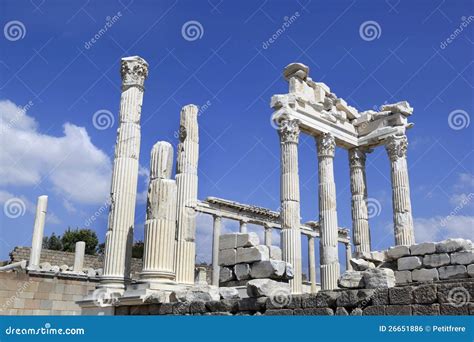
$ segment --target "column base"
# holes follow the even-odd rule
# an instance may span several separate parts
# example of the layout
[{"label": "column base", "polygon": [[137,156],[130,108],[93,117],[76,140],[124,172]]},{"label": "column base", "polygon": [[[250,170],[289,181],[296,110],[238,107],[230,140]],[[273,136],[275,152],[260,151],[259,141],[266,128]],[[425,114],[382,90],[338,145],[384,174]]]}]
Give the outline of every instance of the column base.
[{"label": "column base", "polygon": [[189,285],[194,285],[195,254],[195,242],[181,240],[176,242],[176,262],[175,260],[176,268],[176,283],[180,284]]}]

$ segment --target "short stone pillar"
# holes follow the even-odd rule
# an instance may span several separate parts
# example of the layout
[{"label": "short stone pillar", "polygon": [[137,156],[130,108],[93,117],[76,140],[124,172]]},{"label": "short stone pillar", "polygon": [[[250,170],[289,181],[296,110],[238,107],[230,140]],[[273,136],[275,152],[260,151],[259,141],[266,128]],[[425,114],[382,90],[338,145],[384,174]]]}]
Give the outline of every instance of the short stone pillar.
[{"label": "short stone pillar", "polygon": [[194,285],[195,251],[196,212],[193,207],[197,205],[198,177],[197,173],[199,153],[199,135],[197,118],[198,116],[198,107],[194,105],[187,105],[181,109],[180,119],[179,140],[177,155],[176,172],[177,194],[177,226],[175,256],[176,283]]},{"label": "short stone pillar", "polygon": [[167,142],[161,141],[154,145],[151,153],[150,166],[150,181],[148,190],[147,207],[147,212],[145,224],[143,267],[140,277],[144,282],[167,283],[172,283],[175,277],[174,264],[174,244],[176,228],[176,207],[177,191],[176,182],[171,179],[173,156],[173,150],[172,145]]},{"label": "short stone pillar", "polygon": [[356,253],[363,252],[371,252],[371,244],[368,218],[367,197],[366,172],[366,150],[359,148],[354,148],[349,150],[350,177],[351,199],[352,226],[354,246]]},{"label": "short stone pillar", "polygon": [[75,255],[73,269],[74,272],[82,272],[84,267],[83,268],[84,260],[86,243],[83,241],[77,241],[75,245]]},{"label": "short stone pillar", "polygon": [[219,260],[219,241],[221,232],[222,218],[217,215],[213,215],[213,234],[212,257],[212,285],[219,286],[220,268],[218,258]]},{"label": "short stone pillar", "polygon": [[410,195],[410,191],[407,161],[406,157],[408,144],[406,135],[392,135],[386,139],[386,148],[390,161],[391,172],[392,190],[393,217],[395,241],[395,245],[410,245],[415,244],[415,242]]},{"label": "short stone pillar", "polygon": [[195,284],[198,285],[208,285],[207,278],[207,271],[205,267],[198,267],[197,270],[197,275],[195,280]]},{"label": "short stone pillar", "polygon": [[264,242],[266,246],[272,246],[272,236],[273,230],[271,225],[266,224],[264,227]]},{"label": "short stone pillar", "polygon": [[299,122],[296,120],[281,120],[279,129],[281,156],[280,164],[281,172],[281,238],[282,254],[283,260],[291,264],[294,269],[294,278],[289,281],[292,294],[298,294],[302,293],[302,270],[301,247],[300,216],[300,198],[299,183],[298,160]]},{"label": "short stone pillar", "polygon": [[34,270],[39,268],[42,246],[45,222],[46,218],[48,197],[49,196],[43,195],[38,197],[36,211],[33,233],[29,264],[28,265],[28,269]]},{"label": "short stone pillar", "polygon": [[121,64],[122,89],[119,119],[111,186],[110,208],[107,233],[106,234],[104,263],[103,274],[101,278],[101,286],[116,289],[118,293],[123,291],[126,284],[130,282],[130,274],[131,252],[133,240],[133,233],[138,176],[140,144],[141,139],[140,130],[140,120],[144,89],[144,82],[148,75],[148,62],[137,56],[133,57],[122,58]]},{"label": "short stone pillar", "polygon": [[346,270],[352,270],[352,266],[350,262],[350,261],[352,257],[352,250],[350,242],[345,244],[346,252]]},{"label": "short stone pillar", "polygon": [[335,139],[330,133],[325,133],[316,138],[318,155],[319,194],[319,209],[321,233],[320,243],[321,265],[321,288],[324,290],[329,290],[337,288],[337,282],[340,275],[340,269],[338,257],[338,225],[336,203],[336,189],[334,179],[333,161],[336,147]]},{"label": "short stone pillar", "polygon": [[309,265],[308,264],[309,272],[309,278],[311,286],[311,293],[316,293],[317,289],[316,284],[316,270],[315,249],[315,237],[311,235],[308,235],[308,253],[309,261],[308,259]]},{"label": "short stone pillar", "polygon": [[247,225],[247,221],[243,220],[240,221],[240,225],[239,229],[240,233],[247,233],[248,231]]}]

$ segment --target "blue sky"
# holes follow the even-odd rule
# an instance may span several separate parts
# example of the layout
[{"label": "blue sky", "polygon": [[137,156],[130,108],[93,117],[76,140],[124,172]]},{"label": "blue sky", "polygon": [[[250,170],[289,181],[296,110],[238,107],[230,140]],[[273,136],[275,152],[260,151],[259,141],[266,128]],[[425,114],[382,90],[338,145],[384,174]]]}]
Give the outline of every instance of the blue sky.
[{"label": "blue sky", "polygon": [[[103,205],[108,194],[120,96],[119,60],[122,56],[141,55],[150,65],[142,113],[142,138],[135,238],[142,239],[150,149],[156,141],[167,140],[176,146],[180,107],[190,103],[207,106],[199,118],[200,132],[199,199],[216,196],[275,209],[279,208],[279,139],[270,122],[271,110],[268,104],[272,95],[287,92],[287,85],[282,76],[283,66],[296,61],[309,65],[312,79],[327,84],[333,92],[361,111],[406,99],[416,109],[410,119],[416,125],[408,132],[409,144],[408,158],[417,241],[440,240],[449,236],[472,237],[474,223],[473,128],[473,34],[472,1],[294,1],[123,1],[3,1],[0,5],[1,25],[4,29],[0,41],[0,113],[2,120],[0,171],[0,257],[5,260],[15,245],[30,245],[36,198],[43,194],[49,195],[49,212],[45,233],[61,233],[69,226],[85,226],[92,215],[98,216],[90,225],[103,241],[107,222],[107,211]],[[393,243],[393,234],[389,164],[385,149],[380,147],[367,157],[368,196],[376,205],[376,215],[370,219],[373,249],[385,249]],[[313,137],[301,136],[300,149],[301,204],[303,221],[318,219],[317,161]],[[338,148],[335,160],[339,226],[351,227],[349,176],[347,151]],[[210,218],[198,217],[198,260],[209,260]],[[183,35],[182,27],[190,21],[197,21],[200,31],[197,37]],[[359,28],[368,21],[375,21],[375,36],[365,36]],[[101,128],[93,119],[94,114],[116,119]],[[13,199],[21,199],[20,215],[7,212]],[[281,35],[276,31],[291,19],[291,23]],[[237,225],[226,221],[226,230],[236,229]],[[271,43],[267,43],[274,34],[278,37]],[[100,33],[108,21],[107,32]]]}]

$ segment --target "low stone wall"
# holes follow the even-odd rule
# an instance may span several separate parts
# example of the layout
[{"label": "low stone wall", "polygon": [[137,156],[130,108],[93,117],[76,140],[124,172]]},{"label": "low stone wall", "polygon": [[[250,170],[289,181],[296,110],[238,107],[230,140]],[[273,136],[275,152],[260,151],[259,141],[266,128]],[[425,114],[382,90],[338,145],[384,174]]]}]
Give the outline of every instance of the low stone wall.
[{"label": "low stone wall", "polygon": [[284,300],[264,297],[235,300],[225,300],[205,302],[184,302],[157,304],[146,304],[138,306],[119,306],[115,308],[115,315],[474,315],[474,279],[465,279],[461,281],[444,281],[415,285],[406,285],[385,289],[345,289],[330,291],[321,291],[316,294],[293,295]]},{"label": "low stone wall", "polygon": [[89,291],[94,290],[97,283],[96,281],[70,278],[49,277],[29,274],[24,272],[0,272],[0,315],[81,315],[81,308],[74,302],[83,298]]}]

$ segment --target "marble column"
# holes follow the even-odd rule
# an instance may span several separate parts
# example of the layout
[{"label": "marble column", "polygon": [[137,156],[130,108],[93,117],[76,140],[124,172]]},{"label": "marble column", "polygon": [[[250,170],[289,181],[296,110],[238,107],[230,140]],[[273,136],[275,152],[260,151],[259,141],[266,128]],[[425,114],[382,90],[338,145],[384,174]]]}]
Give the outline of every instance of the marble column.
[{"label": "marble column", "polygon": [[33,270],[38,269],[40,262],[42,247],[44,228],[46,217],[48,197],[49,196],[43,195],[38,197],[36,211],[32,241],[29,264],[28,263],[28,268]]},{"label": "marble column", "polygon": [[195,252],[195,238],[196,220],[197,212],[193,209],[197,202],[198,180],[197,172],[199,153],[199,137],[197,117],[198,117],[198,107],[194,105],[187,105],[181,109],[179,137],[180,141],[178,145],[176,174],[177,192],[177,226],[176,239],[175,258],[176,282],[183,284],[194,284]]},{"label": "marble column", "polygon": [[82,272],[84,267],[83,268],[84,260],[86,243],[83,241],[77,241],[75,245],[75,255],[73,269],[74,272]]},{"label": "marble column", "polygon": [[272,246],[272,230],[273,230],[271,225],[265,225],[264,228],[264,242],[266,246]]},{"label": "marble column", "polygon": [[247,233],[248,231],[247,225],[247,221],[243,220],[240,221],[240,225],[239,229],[240,233]]},{"label": "marble column", "polygon": [[212,285],[219,286],[220,267],[218,262],[219,254],[219,239],[221,232],[222,218],[217,215],[213,215],[213,235],[212,258]]},{"label": "marble column", "polygon": [[311,293],[316,293],[317,290],[316,285],[316,270],[315,249],[315,240],[314,236],[308,235],[308,246],[309,266],[308,264],[309,272],[309,276],[311,287]]},{"label": "marble column", "polygon": [[297,294],[302,293],[302,270],[301,247],[300,216],[300,198],[299,183],[298,160],[299,122],[296,120],[281,120],[279,129],[281,156],[280,164],[281,172],[281,238],[282,254],[283,260],[291,264],[294,269],[294,277],[290,282],[290,286],[292,294]]},{"label": "marble column", "polygon": [[147,201],[147,212],[145,224],[143,267],[140,277],[144,282],[163,283],[172,283],[175,277],[174,264],[174,244],[176,228],[176,211],[177,189],[175,180],[170,179],[172,174],[173,152],[173,146],[167,142],[161,141],[154,145],[151,153],[150,166],[150,178]]},{"label": "marble column", "polygon": [[325,133],[316,138],[318,155],[319,194],[319,209],[321,233],[320,242],[321,266],[321,289],[325,290],[329,290],[337,288],[337,281],[340,275],[340,269],[338,257],[338,225],[336,203],[336,190],[334,178],[333,162],[336,145],[334,137],[329,133]]},{"label": "marble column", "polygon": [[386,139],[386,149],[390,159],[392,190],[393,215],[395,242],[396,245],[411,245],[415,243],[413,223],[408,172],[407,161],[406,157],[408,144],[406,135],[392,135]]},{"label": "marble column", "polygon": [[122,89],[119,120],[111,186],[110,208],[107,233],[106,234],[104,265],[101,286],[117,289],[119,291],[123,290],[126,284],[130,282],[130,273],[131,251],[133,240],[133,232],[138,175],[140,144],[140,120],[144,89],[144,82],[148,75],[148,63],[138,56],[122,58],[121,63]]},{"label": "marble column", "polygon": [[370,233],[368,219],[367,196],[366,170],[365,166],[366,162],[366,150],[359,148],[354,148],[349,150],[350,177],[351,199],[352,226],[354,246],[356,253],[363,252],[370,252],[371,248]]},{"label": "marble column", "polygon": [[352,270],[352,266],[350,262],[350,261],[352,257],[352,251],[350,242],[345,244],[346,252],[346,270]]}]

